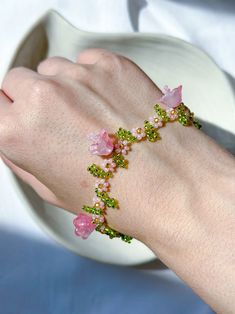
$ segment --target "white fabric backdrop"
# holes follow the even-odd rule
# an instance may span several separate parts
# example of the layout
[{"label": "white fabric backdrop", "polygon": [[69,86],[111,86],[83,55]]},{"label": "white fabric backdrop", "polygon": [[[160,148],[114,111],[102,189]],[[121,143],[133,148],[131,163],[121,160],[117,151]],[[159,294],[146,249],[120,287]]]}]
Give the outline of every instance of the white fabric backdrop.
[{"label": "white fabric backdrop", "polygon": [[[212,313],[208,306],[204,303],[169,270],[144,271],[105,265],[76,256],[53,242],[38,227],[25,210],[9,181],[8,175],[10,171],[0,162],[0,313],[8,314],[75,313],[89,314],[98,313],[105,314],[120,313],[186,313],[195,314]],[[18,42],[30,26],[44,13],[51,8],[55,9],[76,26],[81,29],[99,32],[131,32],[135,31],[163,33],[179,37],[195,44],[206,50],[229,76],[232,81],[235,76],[235,1],[203,0],[194,1],[190,0],[169,1],[159,0],[81,0],[74,1],[58,0],[20,0],[0,0],[0,78],[1,78]]]}]

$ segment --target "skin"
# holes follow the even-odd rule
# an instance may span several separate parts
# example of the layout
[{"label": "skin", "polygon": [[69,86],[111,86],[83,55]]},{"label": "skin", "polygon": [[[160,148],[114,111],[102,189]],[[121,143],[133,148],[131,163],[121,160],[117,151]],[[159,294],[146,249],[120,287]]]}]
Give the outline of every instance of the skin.
[{"label": "skin", "polygon": [[[161,91],[137,65],[122,56],[100,49],[89,49],[82,52],[75,63],[63,58],[55,57],[47,59],[39,64],[37,73],[25,68],[16,68],[9,71],[3,81],[0,96],[0,153],[4,162],[14,173],[31,186],[45,201],[75,213],[80,212],[82,204],[90,204],[93,196],[94,177],[87,173],[87,166],[92,163],[99,163],[100,157],[89,155],[88,148],[87,134],[105,128],[111,133],[116,131],[120,126],[127,129],[143,125],[143,121],[154,113],[153,106],[161,95]],[[195,127],[184,127],[178,123],[172,123],[159,130],[163,140],[153,143],[145,142],[133,145],[132,152],[128,154],[129,170],[119,169],[111,183],[111,195],[119,199],[120,210],[109,209],[106,217],[110,226],[119,231],[130,235],[145,243],[166,265],[172,269],[203,299],[218,313],[235,313],[235,192],[235,158]]]}]

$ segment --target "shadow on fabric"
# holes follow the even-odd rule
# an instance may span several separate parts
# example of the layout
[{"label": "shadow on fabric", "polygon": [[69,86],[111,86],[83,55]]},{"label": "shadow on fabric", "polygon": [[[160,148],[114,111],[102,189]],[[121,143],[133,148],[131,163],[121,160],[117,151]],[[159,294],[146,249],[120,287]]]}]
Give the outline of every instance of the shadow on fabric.
[{"label": "shadow on fabric", "polygon": [[119,313],[126,314],[156,314],[175,314],[179,313],[202,314],[214,313],[191,290],[181,282],[168,270],[161,270],[153,274],[148,272],[125,267],[108,265],[93,261],[76,255],[57,245],[50,244],[16,233],[12,233],[4,229],[0,229],[0,313],[9,314],[67,314],[115,314]]},{"label": "shadow on fabric", "polygon": [[234,14],[235,10],[235,1],[233,0],[222,0],[224,1],[218,0],[196,0],[198,1],[192,0],[167,0],[170,2],[175,2],[185,6],[185,5],[194,7],[198,7],[203,8],[207,10],[219,12],[222,14],[226,12],[227,13]]}]

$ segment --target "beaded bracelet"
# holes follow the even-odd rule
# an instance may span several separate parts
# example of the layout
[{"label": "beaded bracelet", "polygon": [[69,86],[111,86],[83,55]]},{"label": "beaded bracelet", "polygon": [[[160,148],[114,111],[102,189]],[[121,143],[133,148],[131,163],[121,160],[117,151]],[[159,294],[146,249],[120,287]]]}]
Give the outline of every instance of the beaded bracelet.
[{"label": "beaded bracelet", "polygon": [[177,121],[184,126],[189,126],[193,125],[200,130],[201,126],[200,123],[194,119],[194,113],[187,108],[182,101],[182,85],[172,90],[165,86],[163,90],[163,95],[154,106],[155,114],[144,121],[144,126],[127,130],[120,127],[114,136],[110,137],[105,129],[102,129],[99,134],[91,133],[88,137],[92,142],[89,149],[92,154],[107,157],[103,159],[101,166],[94,164],[90,165],[87,169],[97,179],[95,183],[95,195],[93,198],[92,206],[85,205],[81,208],[91,216],[80,212],[73,221],[75,228],[75,234],[85,239],[95,230],[103,234],[108,235],[110,239],[115,238],[120,238],[127,243],[131,243],[132,237],[119,232],[108,226],[105,216],[107,208],[119,208],[118,200],[109,196],[110,188],[110,184],[109,179],[112,178],[118,168],[128,168],[128,161],[125,157],[131,149],[131,145],[146,140],[153,142],[161,139],[158,129],[166,125],[167,123]]}]

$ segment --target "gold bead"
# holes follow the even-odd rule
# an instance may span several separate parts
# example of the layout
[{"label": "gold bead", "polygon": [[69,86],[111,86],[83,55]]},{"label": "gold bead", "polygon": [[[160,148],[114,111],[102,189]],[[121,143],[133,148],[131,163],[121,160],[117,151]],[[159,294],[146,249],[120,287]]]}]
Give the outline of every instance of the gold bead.
[{"label": "gold bead", "polygon": [[101,203],[97,202],[93,205],[97,208],[99,208],[100,204]]},{"label": "gold bead", "polygon": [[175,110],[171,110],[171,114],[174,115],[175,114]]},{"label": "gold bead", "polygon": [[136,132],[139,134],[141,134],[142,133],[142,129],[140,128],[138,128]]},{"label": "gold bead", "polygon": [[154,122],[158,123],[157,122],[160,120],[158,118],[154,118]]}]

